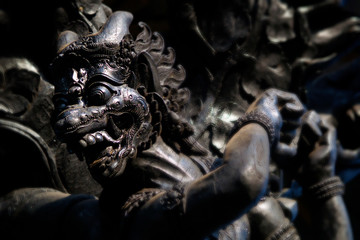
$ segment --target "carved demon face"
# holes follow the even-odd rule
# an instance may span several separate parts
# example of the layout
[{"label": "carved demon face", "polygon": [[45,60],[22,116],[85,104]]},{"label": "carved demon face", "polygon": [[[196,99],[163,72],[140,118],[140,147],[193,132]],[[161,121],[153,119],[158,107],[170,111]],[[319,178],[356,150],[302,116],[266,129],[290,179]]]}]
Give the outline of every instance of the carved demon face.
[{"label": "carved demon face", "polygon": [[54,99],[55,111],[54,129],[58,137],[68,144],[71,149],[75,149],[84,155],[90,170],[95,179],[102,183],[112,180],[123,174],[128,161],[136,157],[138,147],[147,143],[152,132],[151,115],[146,100],[138,91],[131,87],[136,79],[134,67],[137,57],[134,47],[134,42],[129,32],[129,26],[133,17],[129,12],[118,11],[112,14],[101,30],[96,34],[81,37],[75,36],[77,40],[67,43],[68,39],[74,39],[75,32],[66,31],[59,37],[61,45],[57,56],[52,64],[53,68],[55,91]]},{"label": "carved demon face", "polygon": [[105,76],[98,75],[89,79],[88,76],[89,69],[83,68],[78,69],[68,69],[68,73],[63,76],[61,83],[57,85],[54,99],[55,107],[57,111],[56,119],[54,128],[58,136],[71,145],[80,147],[88,164],[90,170],[98,180],[103,178],[107,179],[116,177],[122,174],[128,161],[136,156],[138,145],[146,141],[152,128],[150,123],[151,119],[148,105],[144,97],[140,95],[137,91],[127,86]]},{"label": "carved demon face", "polygon": [[[81,37],[75,36],[76,41],[66,42],[70,39],[74,39],[74,32],[65,31],[60,37],[62,43],[57,56],[52,64],[54,77],[55,93],[54,99],[55,109],[55,115],[54,128],[57,135],[73,149],[80,149],[84,156],[93,175],[101,184],[122,175],[128,162],[136,156],[138,150],[149,149],[160,135],[165,139],[181,139],[188,136],[191,131],[188,125],[180,123],[176,114],[169,111],[179,111],[188,98],[188,91],[179,88],[185,78],[185,72],[181,65],[174,68],[175,56],[173,49],[167,48],[168,54],[164,53],[164,42],[160,34],[151,32],[150,28],[144,23],[138,23],[142,30],[134,41],[128,30],[133,16],[127,12],[118,11],[113,13],[100,31],[96,34]],[[165,136],[161,135],[163,126],[167,129]]]}]

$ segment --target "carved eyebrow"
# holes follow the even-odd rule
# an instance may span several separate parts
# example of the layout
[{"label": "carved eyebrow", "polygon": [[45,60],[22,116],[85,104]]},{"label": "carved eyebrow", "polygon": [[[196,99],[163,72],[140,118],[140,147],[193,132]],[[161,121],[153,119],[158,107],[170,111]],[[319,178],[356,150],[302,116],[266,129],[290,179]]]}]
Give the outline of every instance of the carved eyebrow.
[{"label": "carved eyebrow", "polygon": [[89,86],[96,82],[107,83],[111,85],[112,87],[116,86],[120,86],[124,84],[125,84],[125,80],[123,81],[116,81],[106,76],[102,75],[99,74],[99,75],[94,76],[89,79],[88,80],[86,84],[87,85]]}]

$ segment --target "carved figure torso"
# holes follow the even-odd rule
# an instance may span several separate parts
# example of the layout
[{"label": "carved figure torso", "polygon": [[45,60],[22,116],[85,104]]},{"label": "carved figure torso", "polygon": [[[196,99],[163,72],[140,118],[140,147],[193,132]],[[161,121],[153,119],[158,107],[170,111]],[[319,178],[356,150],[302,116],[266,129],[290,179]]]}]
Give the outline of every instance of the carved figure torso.
[{"label": "carved figure torso", "polygon": [[[170,47],[164,54],[164,41],[158,33],[152,33],[145,24],[139,23],[143,30],[134,41],[128,30],[133,16],[127,12],[115,12],[98,33],[80,37],[76,33],[65,32],[60,42],[58,55],[53,64],[54,82],[56,86],[54,100],[55,104],[54,125],[56,133],[70,148],[84,157],[92,175],[104,188],[100,197],[71,195],[52,190],[21,189],[10,194],[0,209],[0,216],[15,217],[14,225],[19,224],[17,216],[27,215],[25,220],[42,219],[42,209],[52,212],[56,208],[54,220],[67,230],[76,228],[77,239],[103,238],[101,234],[129,239],[202,239],[207,236],[219,239],[248,239],[251,225],[252,237],[256,239],[291,237],[297,239],[298,235],[276,198],[266,196],[269,180],[269,160],[272,153],[289,157],[296,153],[296,146],[281,141],[280,132],[293,138],[298,124],[291,124],[288,120],[300,120],[304,110],[302,105],[295,95],[272,89],[268,90],[251,104],[244,116],[237,121],[234,134],[226,144],[224,155],[224,164],[214,170],[214,157],[194,138],[194,131],[190,123],[182,117],[183,107],[189,97],[189,90],[181,88],[185,75],[181,66],[174,67],[174,52]],[[339,206],[343,185],[325,170],[316,173],[309,188],[317,200],[330,199]],[[44,235],[54,233],[59,227],[51,222],[44,224],[50,227]],[[44,226],[30,220],[28,227],[31,233],[35,233],[36,226]],[[323,186],[335,187],[330,193],[322,194]],[[320,122],[312,125],[321,133]],[[326,170],[331,168],[329,161],[324,164]],[[326,143],[329,147],[333,141],[329,137]],[[7,211],[15,207],[15,213]],[[321,156],[313,162],[326,158]],[[332,215],[341,215],[341,210]],[[344,214],[339,219],[346,219]]]},{"label": "carved figure torso", "polygon": [[[147,25],[141,24],[143,30],[134,43],[123,27],[116,39],[121,39],[120,44],[115,43],[108,28],[112,28],[118,24],[128,24],[130,16],[123,12],[115,13],[100,33],[88,37],[84,37],[62,48],[54,64],[55,73],[59,74],[54,98],[56,120],[54,125],[57,135],[74,150],[82,153],[94,178],[105,188],[100,198],[107,203],[118,200],[117,204],[120,209],[123,204],[131,206],[140,204],[136,196],[141,189],[153,188],[154,194],[160,191],[171,190],[178,185],[192,182],[209,172],[215,158],[193,138],[193,131],[189,124],[177,114],[188,96],[187,90],[179,87],[183,79],[181,67],[173,68],[174,58],[172,49],[168,49],[169,55],[163,54],[163,39],[156,33],[152,34]],[[238,225],[246,225],[247,220],[243,218],[232,225],[231,231],[236,235],[249,228],[239,228]],[[118,212],[111,206],[111,211]]]},{"label": "carved figure torso", "polygon": [[142,152],[137,158],[132,161],[132,165],[137,169],[143,173],[143,176],[147,177],[149,182],[155,185],[151,187],[158,187],[164,189],[171,189],[175,184],[190,182],[202,176],[209,171],[204,165],[200,165],[202,161],[193,156],[188,156],[182,153],[178,153],[176,152],[159,138],[151,148]]}]

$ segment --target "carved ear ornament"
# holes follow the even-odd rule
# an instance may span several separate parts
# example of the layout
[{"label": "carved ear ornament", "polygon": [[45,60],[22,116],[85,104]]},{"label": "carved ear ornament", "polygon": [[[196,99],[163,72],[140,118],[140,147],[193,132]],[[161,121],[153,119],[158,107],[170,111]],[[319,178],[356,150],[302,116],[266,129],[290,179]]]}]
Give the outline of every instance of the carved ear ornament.
[{"label": "carved ear ornament", "polygon": [[[136,86],[139,86],[138,91],[144,93],[149,104],[152,115],[152,124],[154,127],[154,131],[163,136],[163,140],[178,150],[187,151],[193,154],[202,155],[206,156],[208,152],[193,138],[193,128],[188,123],[186,119],[181,118],[179,114],[184,108],[190,97],[190,91],[186,88],[181,87],[185,79],[186,75],[185,69],[180,65],[174,66],[175,62],[175,52],[173,48],[169,47],[165,49],[164,38],[157,32],[153,33],[147,24],[140,22],[139,25],[142,29],[135,39],[135,51],[138,55],[137,64],[137,74],[138,74]],[[166,128],[167,131],[161,132],[161,128]]]},{"label": "carved ear ornament", "polygon": [[[154,91],[164,98],[170,110],[172,108],[171,104],[184,105],[180,102],[187,102],[190,96],[189,91],[185,88],[180,88],[185,79],[186,75],[185,69],[180,65],[174,66],[175,62],[175,52],[173,48],[167,47],[165,52],[165,45],[163,37],[157,32],[152,32],[148,25],[143,22],[139,22],[139,26],[143,29],[137,36],[135,40],[135,45],[134,49],[138,56],[138,63],[137,63],[139,72],[138,81],[138,85],[143,85],[147,88],[148,92]],[[177,98],[176,96],[179,91],[188,93],[185,99]],[[170,92],[173,94],[166,94]]]}]

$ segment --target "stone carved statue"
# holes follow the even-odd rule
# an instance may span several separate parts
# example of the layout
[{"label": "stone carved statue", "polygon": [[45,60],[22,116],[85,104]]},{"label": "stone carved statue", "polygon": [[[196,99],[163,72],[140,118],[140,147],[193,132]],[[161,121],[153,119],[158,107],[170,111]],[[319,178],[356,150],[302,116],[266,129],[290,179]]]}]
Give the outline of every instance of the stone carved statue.
[{"label": "stone carved statue", "polygon": [[[183,106],[189,96],[188,90],[180,87],[185,75],[181,66],[174,68],[174,52],[170,48],[168,54],[164,53],[164,43],[160,35],[152,32],[145,24],[141,24],[143,31],[134,41],[128,31],[132,16],[126,12],[115,12],[98,34],[81,37],[59,49],[59,53],[53,64],[55,91],[54,102],[56,110],[54,127],[58,136],[77,152],[81,152],[92,174],[104,189],[99,199],[93,196],[71,195],[49,189],[25,189],[16,191],[3,198],[2,209],[10,210],[14,231],[25,223],[23,234],[33,233],[44,239],[63,229],[68,229],[58,237],[69,236],[96,239],[116,236],[127,239],[162,239],[190,238],[201,239],[207,236],[223,238],[232,234],[239,239],[298,239],[298,233],[286,217],[276,198],[267,193],[269,173],[270,155],[277,154],[286,160],[297,153],[298,145],[281,142],[280,135],[287,134],[294,138],[293,130],[299,126],[304,109],[295,95],[272,89],[257,98],[236,125],[231,140],[227,143],[222,166],[216,167],[216,159],[195,140],[192,127],[182,116]],[[308,125],[316,137],[310,141],[317,144],[315,150],[303,155],[307,167],[302,170],[297,178],[312,201],[305,202],[305,206],[315,207],[318,202],[326,201],[323,212],[314,215],[314,219],[326,216],[334,218],[319,228],[321,234],[331,229],[333,239],[352,239],[345,211],[341,203],[342,185],[338,178],[334,177],[334,131],[323,123],[315,113],[307,113],[302,121]],[[37,226],[39,222],[45,229],[39,235]],[[44,216],[50,212],[54,213],[50,218]],[[230,227],[223,228],[237,219]],[[302,137],[310,137],[303,132]],[[323,166],[319,169],[319,160]]]}]

